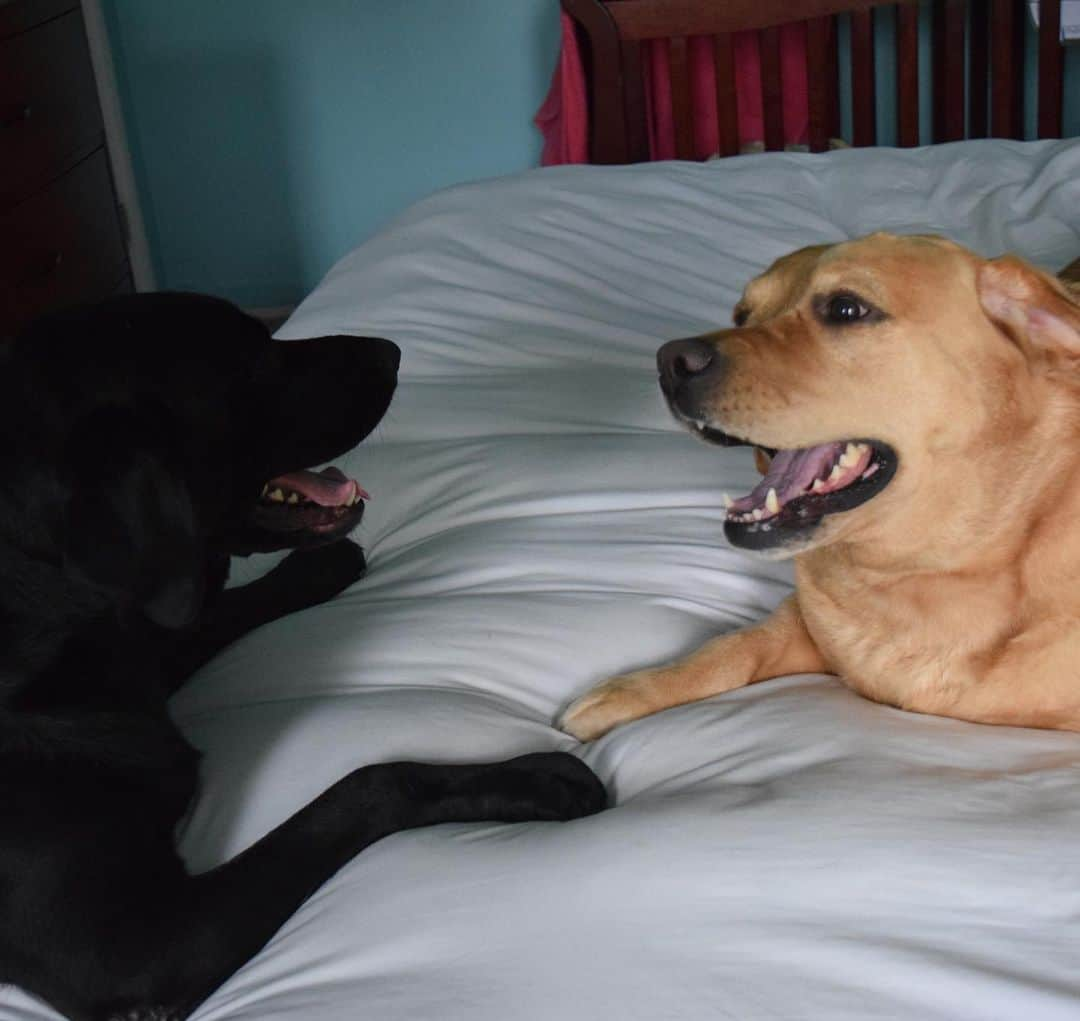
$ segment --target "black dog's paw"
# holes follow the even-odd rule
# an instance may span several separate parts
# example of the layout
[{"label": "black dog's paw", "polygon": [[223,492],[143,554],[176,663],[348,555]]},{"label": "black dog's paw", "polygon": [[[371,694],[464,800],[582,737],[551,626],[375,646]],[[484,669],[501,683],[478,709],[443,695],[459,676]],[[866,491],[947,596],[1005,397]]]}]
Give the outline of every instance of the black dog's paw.
[{"label": "black dog's paw", "polygon": [[536,787],[535,794],[536,818],[568,820],[595,814],[607,806],[608,795],[604,785],[591,768],[574,755],[562,751],[521,756],[506,763],[507,769],[524,771]]},{"label": "black dog's paw", "polygon": [[332,544],[307,550],[298,550],[291,553],[267,575],[265,581],[280,593],[281,600],[293,612],[320,604],[334,597],[360,579],[366,572],[366,560],[362,549],[353,541],[346,539]]},{"label": "black dog's paw", "polygon": [[601,781],[585,763],[568,752],[531,753],[506,761],[472,769],[453,786],[454,799],[463,815],[458,817],[509,822],[537,820],[548,821],[567,821],[596,813],[606,807],[608,795]]}]

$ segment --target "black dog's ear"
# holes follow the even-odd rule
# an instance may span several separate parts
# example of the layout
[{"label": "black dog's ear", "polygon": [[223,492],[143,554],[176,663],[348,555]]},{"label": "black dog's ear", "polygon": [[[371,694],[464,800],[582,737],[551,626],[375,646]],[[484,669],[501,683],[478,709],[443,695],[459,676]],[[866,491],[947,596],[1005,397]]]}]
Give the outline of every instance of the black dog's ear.
[{"label": "black dog's ear", "polygon": [[68,446],[66,462],[70,494],[66,515],[65,564],[69,571],[114,594],[121,603],[140,609],[152,621],[166,628],[180,628],[190,623],[200,611],[204,595],[204,552],[198,535],[191,495],[177,466],[170,463],[170,446],[157,419],[122,407],[99,410],[78,423]]}]

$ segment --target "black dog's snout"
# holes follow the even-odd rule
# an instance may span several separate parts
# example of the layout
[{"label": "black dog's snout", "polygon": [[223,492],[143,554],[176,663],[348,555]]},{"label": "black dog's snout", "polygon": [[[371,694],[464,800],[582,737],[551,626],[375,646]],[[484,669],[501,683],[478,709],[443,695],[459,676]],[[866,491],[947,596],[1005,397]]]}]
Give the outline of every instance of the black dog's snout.
[{"label": "black dog's snout", "polygon": [[667,342],[657,352],[657,363],[660,376],[665,388],[670,388],[705,371],[713,362],[716,353],[710,344],[699,338],[688,338]]},{"label": "black dog's snout", "polygon": [[376,352],[377,359],[388,371],[396,374],[400,368],[401,354],[400,348],[394,342],[381,338],[371,338],[377,343]]}]

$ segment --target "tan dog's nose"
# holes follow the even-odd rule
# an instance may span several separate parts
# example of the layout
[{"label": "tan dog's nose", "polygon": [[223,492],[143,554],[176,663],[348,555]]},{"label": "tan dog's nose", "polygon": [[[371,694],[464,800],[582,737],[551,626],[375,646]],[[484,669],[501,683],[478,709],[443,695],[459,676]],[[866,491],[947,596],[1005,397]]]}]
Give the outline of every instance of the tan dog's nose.
[{"label": "tan dog's nose", "polygon": [[714,360],[714,348],[705,341],[698,338],[688,338],[670,341],[661,346],[657,354],[657,362],[662,387],[666,393],[671,393],[678,384],[705,371]]}]

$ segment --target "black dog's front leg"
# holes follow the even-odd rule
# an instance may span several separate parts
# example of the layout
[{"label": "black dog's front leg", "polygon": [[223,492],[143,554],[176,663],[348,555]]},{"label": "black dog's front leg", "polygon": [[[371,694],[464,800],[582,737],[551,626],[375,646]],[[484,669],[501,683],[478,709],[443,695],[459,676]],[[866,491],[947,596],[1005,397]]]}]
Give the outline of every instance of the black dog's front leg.
[{"label": "black dog's front leg", "polygon": [[331,545],[293,552],[265,576],[248,584],[221,592],[201,615],[192,629],[177,636],[174,653],[166,664],[171,688],[177,688],[193,673],[227,646],[254,629],[294,612],[320,604],[340,593],[362,577],[367,567],[362,549],[350,540],[342,540]]},{"label": "black dog's front leg", "polygon": [[87,958],[88,967],[75,968],[52,952],[30,965],[27,975],[4,975],[44,997],[76,1021],[118,1021],[124,1019],[180,1021],[258,951],[310,895],[363,848],[396,831],[449,821],[570,820],[603,809],[607,795],[600,781],[580,760],[566,753],[538,753],[495,764],[451,766],[397,763],[368,766],[352,772],[240,855],[215,870],[195,876],[187,876],[171,848],[167,858],[148,860],[126,832],[110,834],[108,846],[69,847],[70,867],[84,885],[99,879],[109,891],[108,898],[86,895],[71,913],[63,944]]}]

